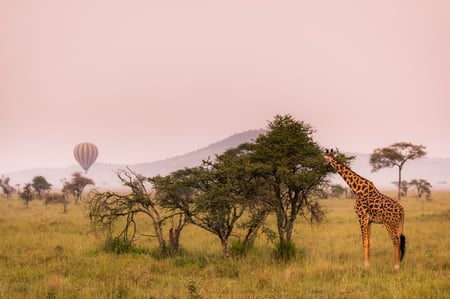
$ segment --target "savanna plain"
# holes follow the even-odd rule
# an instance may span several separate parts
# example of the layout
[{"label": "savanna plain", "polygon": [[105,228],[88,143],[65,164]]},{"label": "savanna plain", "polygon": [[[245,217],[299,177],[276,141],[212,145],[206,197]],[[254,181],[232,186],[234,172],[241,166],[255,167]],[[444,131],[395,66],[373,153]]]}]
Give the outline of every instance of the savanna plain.
[{"label": "savanna plain", "polygon": [[[158,259],[149,252],[157,247],[157,242],[145,236],[138,236],[137,247],[150,249],[126,254],[108,253],[102,250],[103,241],[98,238],[91,228],[87,208],[82,204],[70,204],[68,212],[64,215],[62,205],[57,204],[46,206],[39,200],[31,201],[28,208],[16,197],[0,199],[0,298],[7,298],[450,298],[450,192],[438,191],[432,193],[432,200],[428,201],[411,196],[401,200],[406,212],[404,232],[406,236],[406,254],[399,271],[394,270],[393,244],[383,226],[372,224],[371,253],[371,266],[364,269],[362,244],[358,221],[353,209],[354,201],[347,199],[329,199],[319,201],[327,211],[326,220],[319,225],[312,226],[302,219],[298,218],[293,239],[298,251],[296,257],[287,262],[279,262],[271,256],[274,245],[263,236],[258,237],[254,248],[243,258],[223,257],[219,240],[209,233],[191,225],[183,230],[180,243],[183,249],[181,255],[175,258]],[[274,220],[269,221],[275,230]]]}]

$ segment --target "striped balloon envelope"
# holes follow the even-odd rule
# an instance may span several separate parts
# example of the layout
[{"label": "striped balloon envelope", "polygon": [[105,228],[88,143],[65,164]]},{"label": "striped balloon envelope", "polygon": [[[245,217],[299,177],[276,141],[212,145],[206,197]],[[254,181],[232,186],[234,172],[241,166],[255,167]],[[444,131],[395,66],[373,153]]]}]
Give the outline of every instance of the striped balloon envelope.
[{"label": "striped balloon envelope", "polygon": [[86,174],[89,168],[90,168],[97,158],[98,154],[98,150],[96,146],[92,143],[84,142],[86,143],[81,143],[75,146],[74,151],[74,156],[80,165],[85,171]]}]

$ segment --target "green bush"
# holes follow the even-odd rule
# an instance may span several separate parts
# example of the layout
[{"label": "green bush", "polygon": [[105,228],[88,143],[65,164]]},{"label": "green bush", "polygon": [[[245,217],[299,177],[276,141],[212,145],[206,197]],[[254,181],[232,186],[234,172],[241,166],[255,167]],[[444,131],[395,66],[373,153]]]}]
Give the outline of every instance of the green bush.
[{"label": "green bush", "polygon": [[115,238],[109,237],[111,238],[107,238],[104,245],[104,249],[106,252],[110,252],[118,254],[128,253],[132,251],[133,247],[131,240],[121,237],[113,237]]},{"label": "green bush", "polygon": [[232,242],[230,249],[231,256],[236,257],[242,257],[246,256],[249,251],[251,247],[249,245],[245,245],[240,239],[237,239]]},{"label": "green bush", "polygon": [[283,242],[275,243],[274,256],[277,260],[285,261],[286,262],[296,257],[297,251],[295,244],[291,241],[285,241]]}]

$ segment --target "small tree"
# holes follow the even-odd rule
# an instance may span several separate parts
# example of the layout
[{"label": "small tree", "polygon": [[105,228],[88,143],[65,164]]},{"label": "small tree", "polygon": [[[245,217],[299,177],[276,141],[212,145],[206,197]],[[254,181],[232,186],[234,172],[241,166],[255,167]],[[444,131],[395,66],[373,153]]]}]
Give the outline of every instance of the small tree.
[{"label": "small tree", "polygon": [[32,181],[32,183],[31,185],[35,191],[37,195],[38,199],[42,199],[42,197],[43,193],[51,189],[52,185],[53,184],[48,183],[44,176],[35,176]]},{"label": "small tree", "polygon": [[74,196],[75,200],[75,204],[77,204],[80,199],[81,201],[81,197],[84,190],[87,185],[93,185],[95,184],[93,180],[89,178],[82,176],[80,172],[76,172],[72,174],[71,182],[63,181],[63,187],[62,192],[65,194],[70,194]]},{"label": "small tree", "polygon": [[[178,189],[178,197],[164,198],[164,201],[170,200],[171,204],[175,204],[187,217],[188,221],[214,234],[220,239],[224,255],[229,257],[229,244],[228,240],[233,230],[238,219],[242,216],[245,209],[239,202],[241,198],[232,194],[234,188],[230,185],[226,186],[227,176],[220,177],[219,173],[210,162],[204,161],[202,166],[194,168],[186,169],[183,173],[179,172],[176,175],[180,180],[172,182],[176,184],[169,187]],[[159,195],[163,191],[160,183],[156,185]],[[182,202],[180,197],[189,194],[189,198],[183,197]],[[185,193],[180,193],[185,189]]]},{"label": "small tree", "polygon": [[[172,256],[178,253],[179,237],[182,229],[186,223],[184,216],[178,212],[172,213],[166,213],[153,195],[147,191],[149,179],[128,169],[129,170],[118,170],[117,175],[123,185],[130,189],[130,193],[126,194],[114,192],[96,192],[92,198],[88,201],[91,221],[95,228],[104,228],[106,232],[106,247],[112,244],[114,251],[121,252],[133,243],[137,228],[136,215],[141,214],[148,216],[151,222],[154,234],[150,235],[158,240],[160,249],[163,256]],[[170,245],[167,247],[167,240],[163,232],[163,228],[165,223],[170,223],[169,232],[169,239]],[[120,232],[116,237],[114,234],[114,224],[122,224]],[[171,234],[174,230],[176,225],[177,235]],[[178,222],[174,220],[179,215]],[[117,220],[125,220],[120,222]]]},{"label": "small tree", "polygon": [[[251,247],[256,236],[268,214],[268,210],[257,203],[262,194],[264,185],[253,172],[246,152],[251,145],[243,144],[237,148],[231,149],[216,157],[215,161],[207,160],[203,161],[201,166],[176,171],[165,177],[158,176],[151,179],[154,185],[160,204],[169,209],[182,211],[186,216],[189,222],[217,236],[221,242],[223,254],[227,256],[231,255],[229,240],[230,236],[234,235],[239,238],[232,253],[243,254]],[[235,232],[237,228],[244,232],[243,236]],[[243,218],[244,211],[248,217]]]},{"label": "small tree", "polygon": [[[410,186],[408,182],[406,181],[402,181],[400,185],[401,191],[401,196],[406,196],[408,192]],[[392,184],[396,186],[398,186],[398,182],[397,181],[393,181]]]},{"label": "small tree", "polygon": [[426,194],[426,199],[430,199],[431,193],[431,188],[432,186],[427,180],[423,179],[412,179],[408,184],[416,189],[418,194],[418,197],[421,198],[423,194]]},{"label": "small tree", "polygon": [[2,175],[2,176],[0,179],[0,187],[2,188],[3,192],[6,196],[8,198],[10,197],[11,193],[15,191],[14,187],[13,187],[9,184],[10,178]]},{"label": "small tree", "polygon": [[252,162],[258,165],[259,175],[264,178],[265,184],[270,188],[270,195],[264,199],[264,203],[276,216],[279,244],[278,256],[285,259],[291,256],[293,247],[292,234],[297,216],[302,216],[311,221],[321,222],[325,215],[318,202],[311,197],[324,182],[326,175],[330,170],[323,164],[322,151],[316,142],[312,139],[313,129],[309,124],[297,121],[289,115],[277,115],[273,121],[269,123],[268,132],[257,139],[251,156]]},{"label": "small tree", "polygon": [[33,196],[32,185],[31,183],[26,183],[24,187],[22,192],[19,192],[19,196],[24,202],[26,206],[27,208],[28,206],[29,201],[33,200]]},{"label": "small tree", "polygon": [[382,168],[398,166],[398,199],[400,200],[401,196],[401,192],[402,172],[404,165],[408,160],[412,160],[420,158],[426,156],[425,146],[421,145],[415,145],[411,143],[405,142],[401,142],[399,143],[395,143],[387,147],[383,148],[379,148],[375,149],[371,155],[370,159],[370,163],[372,166],[372,171],[377,171]]}]

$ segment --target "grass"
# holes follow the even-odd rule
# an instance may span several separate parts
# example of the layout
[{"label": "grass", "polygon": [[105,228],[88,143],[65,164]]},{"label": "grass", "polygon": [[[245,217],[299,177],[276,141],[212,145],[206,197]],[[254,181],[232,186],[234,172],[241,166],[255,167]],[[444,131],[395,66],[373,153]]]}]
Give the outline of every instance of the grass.
[{"label": "grass", "polygon": [[[328,200],[320,202],[328,211],[326,221],[319,226],[310,226],[301,220],[297,224],[294,236],[295,245],[299,252],[292,261],[285,263],[276,262],[272,257],[273,245],[262,237],[257,240],[255,247],[243,258],[224,258],[221,253],[220,242],[211,235],[193,226],[188,226],[182,234],[181,243],[184,254],[174,259],[155,259],[149,253],[117,255],[100,250],[102,244],[91,231],[85,209],[80,205],[70,205],[68,213],[64,215],[62,205],[50,205],[46,208],[41,201],[32,201],[27,209],[19,199],[0,199],[0,298],[450,298],[450,192],[434,192],[432,201],[427,202],[411,197],[402,201],[406,211],[405,233],[407,240],[406,256],[399,271],[394,270],[393,246],[385,229],[379,225],[373,225],[372,236],[371,267],[366,270],[363,266],[363,253],[358,222],[353,210],[354,201],[350,200]],[[157,246],[156,242],[143,237],[139,241],[139,246],[153,248]]]}]

